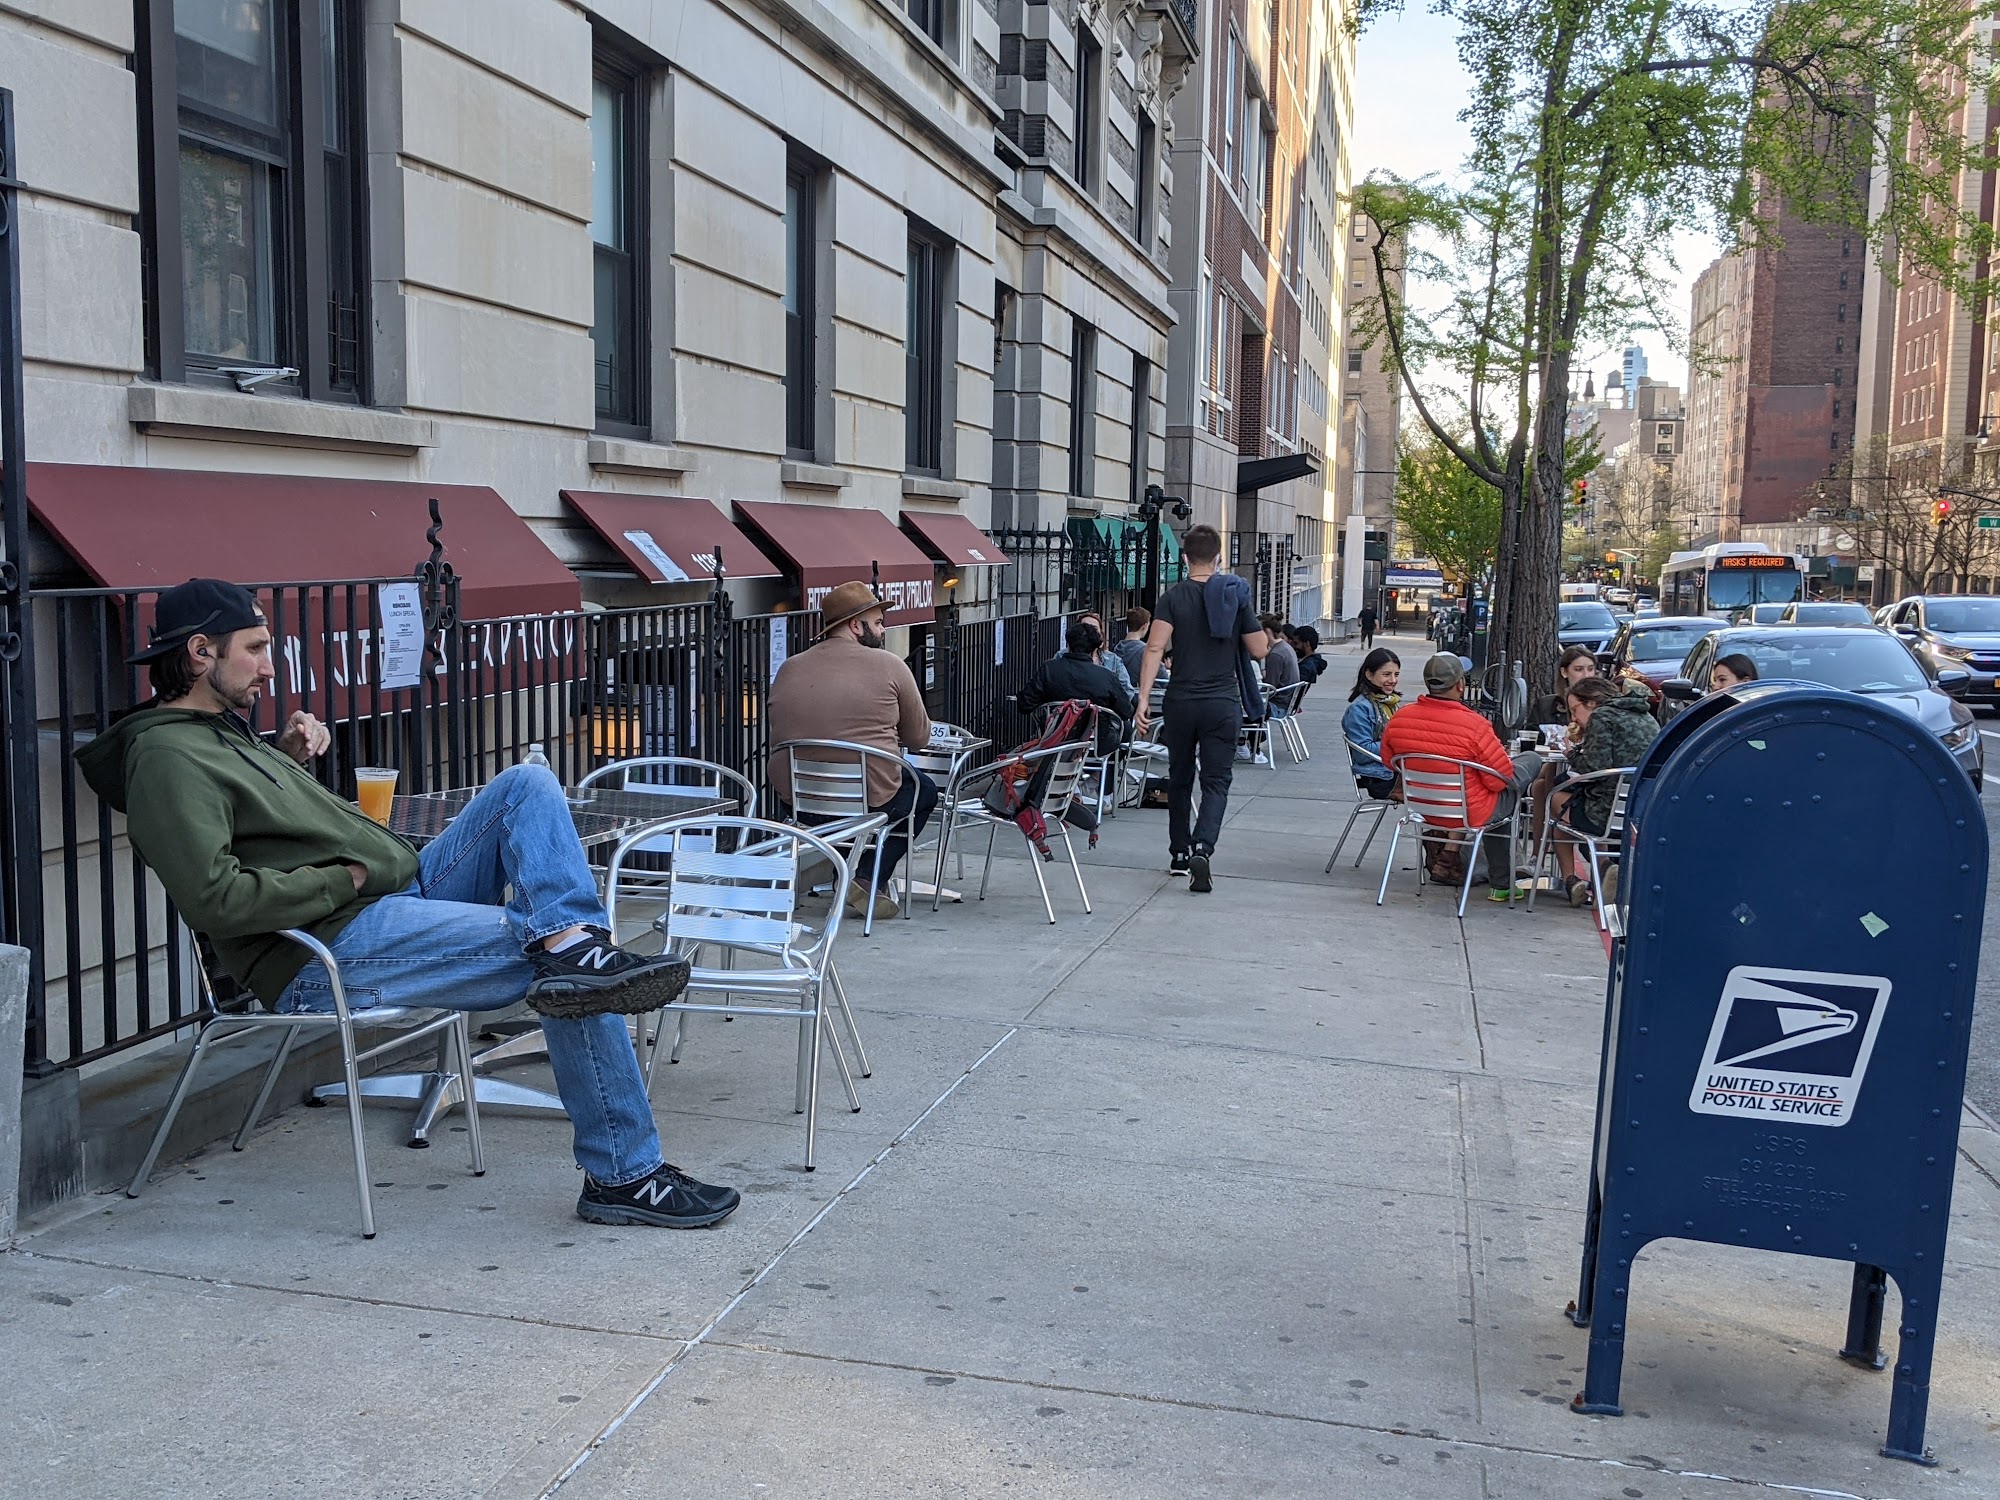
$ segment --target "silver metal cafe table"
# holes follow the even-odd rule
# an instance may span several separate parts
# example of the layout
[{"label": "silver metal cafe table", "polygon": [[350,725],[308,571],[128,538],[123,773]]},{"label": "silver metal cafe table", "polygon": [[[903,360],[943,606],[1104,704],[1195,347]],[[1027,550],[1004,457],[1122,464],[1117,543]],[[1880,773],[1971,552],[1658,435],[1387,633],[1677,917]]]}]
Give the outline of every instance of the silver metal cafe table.
[{"label": "silver metal cafe table", "polygon": [[[611,844],[641,828],[736,812],[737,801],[709,787],[644,783],[643,789],[592,787],[567,793],[579,841],[587,850]],[[567,1117],[558,1095],[490,1075],[490,1070],[503,1064],[547,1055],[540,1024],[530,1016],[515,1016],[510,1011],[498,1011],[480,1028],[485,1035],[502,1034],[502,1039],[471,1058],[480,1105]],[[438,1119],[465,1099],[459,1074],[444,1070],[441,1056],[437,1067],[425,1072],[387,1073],[361,1079],[363,1098],[411,1100],[417,1104],[408,1145],[425,1149]],[[389,828],[419,848],[441,835],[480,789],[458,788],[435,792],[395,796]],[[317,1105],[345,1097],[346,1084],[336,1083],[315,1088],[308,1102]]]}]

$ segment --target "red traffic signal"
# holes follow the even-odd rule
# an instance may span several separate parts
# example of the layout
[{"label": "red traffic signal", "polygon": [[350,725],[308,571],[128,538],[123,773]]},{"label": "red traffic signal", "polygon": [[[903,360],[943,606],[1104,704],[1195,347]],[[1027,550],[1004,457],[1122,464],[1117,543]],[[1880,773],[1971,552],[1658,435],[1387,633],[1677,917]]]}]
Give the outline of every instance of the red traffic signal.
[{"label": "red traffic signal", "polygon": [[1953,511],[1953,503],[1949,498],[1940,497],[1935,499],[1932,508],[1934,525],[1941,525],[1950,517]]},{"label": "red traffic signal", "polygon": [[1574,503],[1579,509],[1587,505],[1588,495],[1588,484],[1587,480],[1580,478],[1574,481]]}]

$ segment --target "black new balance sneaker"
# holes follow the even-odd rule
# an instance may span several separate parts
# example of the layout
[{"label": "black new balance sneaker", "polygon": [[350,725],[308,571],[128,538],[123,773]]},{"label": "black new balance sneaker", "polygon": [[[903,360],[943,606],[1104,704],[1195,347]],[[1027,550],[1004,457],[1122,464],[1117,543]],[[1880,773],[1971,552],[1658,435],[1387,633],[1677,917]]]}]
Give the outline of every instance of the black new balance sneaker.
[{"label": "black new balance sneaker", "polygon": [[592,927],[586,937],[555,953],[539,949],[528,955],[536,974],[525,996],[528,1007],[545,1016],[572,1019],[605,1013],[642,1014],[664,1007],[677,999],[686,987],[691,967],[685,957],[636,954],[615,946],[607,932]]},{"label": "black new balance sneaker", "polygon": [[702,1183],[670,1164],[663,1164],[650,1175],[621,1186],[607,1186],[587,1177],[576,1210],[579,1217],[589,1222],[610,1225],[640,1225],[673,1228],[701,1228],[717,1224],[735,1210],[741,1199],[735,1188]]},{"label": "black new balance sneaker", "polygon": [[1188,853],[1184,851],[1170,853],[1169,877],[1187,877],[1190,870],[1190,858]]},{"label": "black new balance sneaker", "polygon": [[1210,851],[1206,846],[1197,844],[1193,849],[1190,861],[1190,883],[1189,888],[1192,893],[1209,893],[1213,890],[1210,863]]}]

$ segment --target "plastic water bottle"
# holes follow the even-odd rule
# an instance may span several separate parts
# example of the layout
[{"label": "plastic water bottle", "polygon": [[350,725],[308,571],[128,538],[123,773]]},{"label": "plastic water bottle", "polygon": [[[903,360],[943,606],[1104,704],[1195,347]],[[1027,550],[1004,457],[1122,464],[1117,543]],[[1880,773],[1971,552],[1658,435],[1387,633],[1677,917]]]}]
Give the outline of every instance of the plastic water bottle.
[{"label": "plastic water bottle", "polygon": [[522,764],[541,767],[547,769],[551,767],[551,763],[540,743],[532,743],[523,759]]}]

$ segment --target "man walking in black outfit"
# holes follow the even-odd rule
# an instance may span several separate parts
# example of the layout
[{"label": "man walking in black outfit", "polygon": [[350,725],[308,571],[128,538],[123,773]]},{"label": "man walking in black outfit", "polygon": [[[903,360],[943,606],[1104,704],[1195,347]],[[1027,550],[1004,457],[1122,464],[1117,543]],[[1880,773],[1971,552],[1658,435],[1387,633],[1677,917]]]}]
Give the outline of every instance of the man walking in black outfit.
[{"label": "man walking in black outfit", "polygon": [[[1150,694],[1169,645],[1175,662],[1165,690],[1161,737],[1168,750],[1170,875],[1189,875],[1191,892],[1212,890],[1210,860],[1219,835],[1232,778],[1234,754],[1243,719],[1243,658],[1263,659],[1269,641],[1250,605],[1249,587],[1241,578],[1216,572],[1222,538],[1213,526],[1191,526],[1181,543],[1189,574],[1160,594],[1148,637],[1138,692],[1138,733],[1150,730]],[[1198,771],[1201,790],[1199,814],[1191,820],[1193,791]]]},{"label": "man walking in black outfit", "polygon": [[1362,643],[1364,650],[1371,647],[1377,630],[1378,614],[1372,605],[1365,605],[1358,613],[1358,622]]}]

